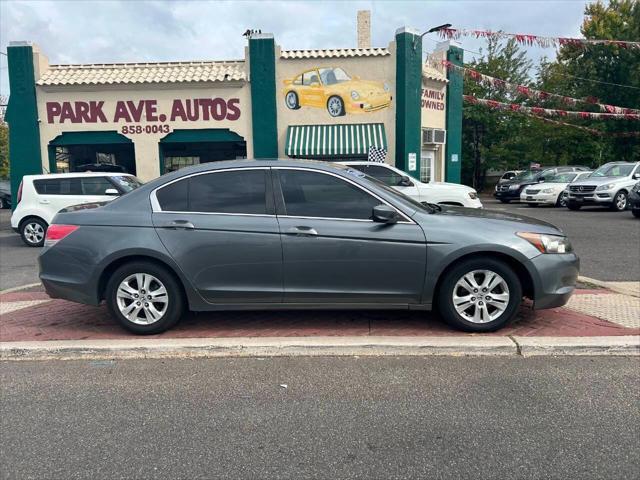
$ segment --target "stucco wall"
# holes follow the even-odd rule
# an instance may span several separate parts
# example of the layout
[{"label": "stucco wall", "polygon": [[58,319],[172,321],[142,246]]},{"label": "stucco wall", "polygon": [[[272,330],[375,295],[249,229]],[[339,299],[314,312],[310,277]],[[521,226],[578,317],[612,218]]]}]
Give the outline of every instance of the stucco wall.
[{"label": "stucco wall", "polygon": [[[389,47],[390,54],[385,56],[353,57],[305,59],[286,59],[280,58],[280,49],[276,47],[276,85],[278,128],[278,153],[281,158],[286,158],[285,150],[287,127],[291,125],[323,125],[373,123],[383,123],[386,131],[388,149],[387,162],[395,165],[395,99],[396,95],[395,80],[396,73],[395,56],[395,42],[390,42]],[[292,79],[304,71],[318,67],[340,67],[351,76],[358,76],[362,80],[370,80],[389,84],[391,94],[393,98],[390,106],[378,111],[349,114],[339,117],[331,117],[326,108],[320,108],[304,106],[297,110],[290,110],[285,103],[285,79]]]},{"label": "stucco wall", "polygon": [[[144,181],[157,177],[160,173],[158,144],[162,138],[175,129],[227,128],[244,137],[247,144],[247,157],[252,158],[250,92],[247,84],[243,82],[221,85],[216,84],[198,85],[183,83],[177,83],[170,86],[148,85],[132,88],[106,86],[86,87],[37,87],[37,100],[40,128],[42,159],[44,171],[49,171],[47,145],[61,133],[77,131],[117,131],[134,141],[137,176]],[[198,120],[184,121],[178,115],[172,122],[171,117],[174,100],[179,100],[186,108],[186,100],[220,98],[227,102],[232,99],[238,99],[239,117],[235,120],[226,118],[217,121],[210,116],[209,120],[205,120],[201,110]],[[64,102],[72,102],[72,109],[77,105],[73,102],[104,102],[102,109],[106,121],[87,121],[86,117],[74,124],[68,118],[61,123],[61,115],[52,115],[53,101],[60,105]],[[118,101],[129,102],[137,108],[142,100],[155,100],[158,120],[149,121],[144,108],[139,121],[128,121],[124,119],[114,122]],[[123,126],[133,127],[142,126],[143,133],[123,133]],[[159,133],[145,132],[145,126],[165,126]],[[163,123],[161,115],[166,115],[166,119]],[[49,113],[47,107],[50,102]]]}]

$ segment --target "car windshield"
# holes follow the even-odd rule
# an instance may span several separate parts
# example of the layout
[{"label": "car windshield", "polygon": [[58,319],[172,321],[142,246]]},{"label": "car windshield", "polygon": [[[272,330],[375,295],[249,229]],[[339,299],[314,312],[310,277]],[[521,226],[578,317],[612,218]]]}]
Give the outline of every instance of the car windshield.
[{"label": "car windshield", "polygon": [[512,178],[513,181],[524,181],[533,180],[542,172],[539,170],[531,170],[529,171],[525,171],[520,173]]},{"label": "car windshield", "polygon": [[556,175],[545,179],[546,184],[547,183],[570,183],[576,178],[577,174],[575,173],[561,173]]},{"label": "car windshield", "polygon": [[319,70],[321,78],[323,85],[332,85],[344,82],[352,80],[345,71],[340,68],[323,68]]},{"label": "car windshield", "polygon": [[612,165],[604,165],[600,167],[591,174],[592,177],[624,177],[630,175],[634,167],[634,164],[614,164]]},{"label": "car windshield", "polygon": [[132,176],[117,175],[110,178],[126,193],[127,193],[141,186],[142,182],[137,178]]}]

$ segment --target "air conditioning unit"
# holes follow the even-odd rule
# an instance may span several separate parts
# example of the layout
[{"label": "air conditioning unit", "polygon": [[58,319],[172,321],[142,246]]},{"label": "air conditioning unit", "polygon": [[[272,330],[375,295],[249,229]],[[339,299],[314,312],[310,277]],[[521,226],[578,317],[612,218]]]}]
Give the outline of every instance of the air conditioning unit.
[{"label": "air conditioning unit", "polygon": [[422,130],[422,145],[431,144],[445,144],[446,140],[446,130],[440,129],[435,129],[430,128]]}]

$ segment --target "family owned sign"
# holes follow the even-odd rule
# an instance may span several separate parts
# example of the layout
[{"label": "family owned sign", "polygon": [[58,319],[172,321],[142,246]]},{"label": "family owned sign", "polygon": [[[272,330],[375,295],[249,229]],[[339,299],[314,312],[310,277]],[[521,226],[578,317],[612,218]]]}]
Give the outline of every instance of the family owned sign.
[{"label": "family owned sign", "polygon": [[181,121],[185,122],[206,121],[238,120],[241,116],[240,101],[237,97],[228,99],[217,97],[213,98],[183,99],[175,99],[171,101],[171,108],[166,112],[160,111],[158,101],[154,99],[146,100],[117,100],[114,106],[110,105],[105,109],[105,101],[84,101],[46,102],[46,115],[48,124],[81,123],[117,123],[136,124],[141,122],[158,123]]}]

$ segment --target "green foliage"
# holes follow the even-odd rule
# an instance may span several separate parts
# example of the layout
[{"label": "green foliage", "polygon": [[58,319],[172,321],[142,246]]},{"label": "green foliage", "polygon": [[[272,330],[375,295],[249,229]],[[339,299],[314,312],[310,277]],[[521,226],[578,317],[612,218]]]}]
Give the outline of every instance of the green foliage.
[{"label": "green foliage", "polygon": [[[491,110],[483,106],[465,105],[463,125],[463,181],[479,189],[483,189],[486,172],[490,169],[503,169],[526,168],[533,162],[548,165],[574,164],[595,167],[608,161],[619,160],[640,161],[640,138],[616,136],[611,133],[640,131],[638,121],[616,121],[562,120],[566,122],[601,130],[604,134],[600,135],[567,126],[545,122],[539,119],[514,113]],[[623,107],[640,108],[640,88],[626,88],[598,82],[605,82],[640,87],[640,54],[635,50],[612,46],[596,45],[585,48],[569,45],[560,48],[556,60],[551,62],[543,58],[537,68],[536,80],[529,79],[533,66],[527,58],[525,49],[512,40],[506,43],[490,40],[485,54],[466,65],[483,73],[515,83],[576,98],[596,97],[599,102]],[[640,2],[629,0],[613,0],[607,4],[593,3],[585,6],[585,17],[581,30],[585,38],[640,41]],[[518,96],[468,80],[464,84],[464,93],[479,97],[528,105],[540,105],[541,101]],[[567,109],[566,105],[547,100],[543,105],[547,108]],[[579,104],[579,110],[599,111],[594,105]]]},{"label": "green foliage", "polygon": [[9,174],[9,158],[8,135],[8,128],[6,123],[0,123],[0,178],[7,178]]}]

